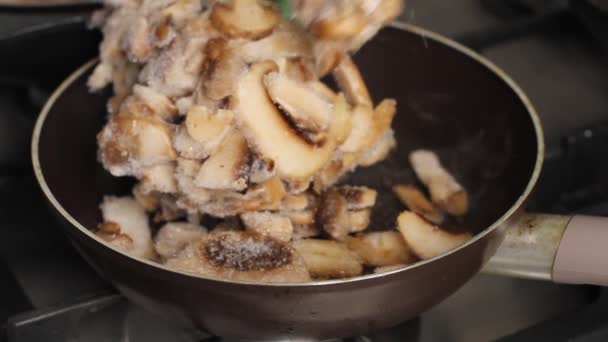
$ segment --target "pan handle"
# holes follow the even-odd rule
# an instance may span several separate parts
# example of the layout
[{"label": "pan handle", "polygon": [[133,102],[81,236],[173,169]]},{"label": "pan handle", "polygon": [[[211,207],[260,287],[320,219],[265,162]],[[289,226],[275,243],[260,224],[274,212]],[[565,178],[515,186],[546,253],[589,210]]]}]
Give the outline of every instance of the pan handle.
[{"label": "pan handle", "polygon": [[553,281],[558,283],[575,284],[586,284],[608,286],[608,218],[601,217],[548,215],[544,214],[525,214],[515,225],[507,230],[504,241],[494,256],[490,260],[484,269],[486,273]]}]

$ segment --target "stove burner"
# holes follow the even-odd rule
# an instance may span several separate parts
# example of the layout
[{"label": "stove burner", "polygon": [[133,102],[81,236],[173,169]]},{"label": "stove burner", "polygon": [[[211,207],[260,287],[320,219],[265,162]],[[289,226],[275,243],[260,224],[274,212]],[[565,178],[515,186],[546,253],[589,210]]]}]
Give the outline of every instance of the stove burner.
[{"label": "stove burner", "polygon": [[[43,310],[36,310],[10,318],[5,327],[7,342],[35,342],[39,341],[54,342],[70,341],[75,342],[130,341],[162,342],[166,341],[183,342],[254,342],[211,336],[201,332],[192,327],[186,327],[177,325],[127,302],[124,298],[116,294],[105,294]],[[420,328],[420,319],[418,318],[375,334],[367,336],[329,340],[322,342],[389,342],[414,341],[418,340]],[[289,342],[316,342],[318,341],[294,339]]]}]

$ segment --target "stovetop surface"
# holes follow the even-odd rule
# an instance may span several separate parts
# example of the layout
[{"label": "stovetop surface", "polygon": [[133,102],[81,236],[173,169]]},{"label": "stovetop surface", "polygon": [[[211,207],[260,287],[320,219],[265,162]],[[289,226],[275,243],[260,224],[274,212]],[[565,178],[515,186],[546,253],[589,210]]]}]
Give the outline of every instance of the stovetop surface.
[{"label": "stovetop surface", "polygon": [[[0,232],[0,282],[4,291],[0,291],[0,320],[7,322],[12,341],[220,341],[183,328],[176,328],[130,304],[115,294],[107,282],[98,277],[69,244],[45,206],[29,166],[29,139],[37,109],[57,79],[35,88],[14,85],[14,77],[7,79],[0,76]],[[535,104],[543,121],[548,144],[546,165],[529,209],[555,213],[584,213],[608,216],[608,169],[597,158],[608,146],[608,64],[604,53],[581,26],[568,20],[567,24],[487,46],[480,50],[515,79]],[[485,341],[502,339],[506,341],[572,340],[577,341],[607,341],[607,329],[597,328],[608,322],[608,304],[603,289],[587,286],[570,286],[480,274],[447,300],[415,320],[380,334],[351,341]],[[513,19],[490,13],[480,0],[410,0],[402,19],[457,39],[470,36],[471,32],[499,27]],[[83,55],[71,61],[74,67],[82,62]]]}]

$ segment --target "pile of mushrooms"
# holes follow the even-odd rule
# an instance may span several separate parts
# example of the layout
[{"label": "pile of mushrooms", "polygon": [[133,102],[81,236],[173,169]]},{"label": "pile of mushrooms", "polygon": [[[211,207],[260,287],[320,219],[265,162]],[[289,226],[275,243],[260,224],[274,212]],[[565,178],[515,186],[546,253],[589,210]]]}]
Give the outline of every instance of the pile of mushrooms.
[{"label": "pile of mushrooms", "polygon": [[[101,206],[104,219],[97,232],[98,237],[135,256],[157,261],[175,269],[229,279],[268,282],[293,282],[360,275],[364,265],[385,267],[417,260],[398,231],[352,236],[367,229],[377,192],[366,187],[334,186],[346,173],[384,160],[396,144],[391,127],[397,103],[389,98],[374,105],[362,76],[349,54],[371,39],[378,30],[398,16],[403,8],[400,0],[294,0],[295,20],[285,20],[271,3],[260,0],[204,1],[198,0],[112,0],[92,19],[105,33],[100,49],[100,61],[88,82],[93,91],[112,85],[114,94],[108,103],[109,119],[98,135],[98,159],[112,175],[137,178],[132,197],[106,197]],[[334,91],[320,80],[331,73],[340,89]],[[202,226],[205,218],[214,217],[212,230]]]}]

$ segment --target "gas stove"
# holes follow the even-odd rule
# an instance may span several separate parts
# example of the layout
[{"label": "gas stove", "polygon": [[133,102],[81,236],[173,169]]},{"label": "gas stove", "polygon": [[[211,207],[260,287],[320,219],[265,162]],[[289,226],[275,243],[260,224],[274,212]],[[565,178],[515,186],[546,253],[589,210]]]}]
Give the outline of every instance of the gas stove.
[{"label": "gas stove", "polygon": [[[85,30],[82,18],[71,15],[60,19],[68,24],[42,37],[33,35],[15,40],[3,40],[7,31],[3,24],[16,27],[19,20],[12,12],[12,22],[0,21],[0,135],[0,227],[3,237],[0,242],[0,322],[4,323],[0,335],[0,341],[88,341],[230,341],[206,335],[190,327],[178,327],[129,303],[93,271],[73,249],[47,210],[29,165],[29,139],[36,114],[45,99],[67,73],[94,55],[98,35]],[[560,214],[581,214],[608,215],[608,164],[597,158],[608,146],[608,65],[605,52],[588,31],[570,14],[565,1],[410,0],[407,11],[400,19],[436,31],[469,45],[494,61],[518,82],[536,106],[546,129],[547,145],[546,163],[536,193],[528,206],[529,210]],[[543,341],[608,341],[608,292],[599,287],[559,285],[540,281],[501,277],[482,273],[445,301],[416,319],[372,336],[346,338],[345,341]],[[43,64],[32,53],[45,57],[52,39],[65,41],[80,47],[77,54],[50,53]],[[34,72],[36,63],[45,65]],[[28,16],[28,24],[36,18]]]}]

